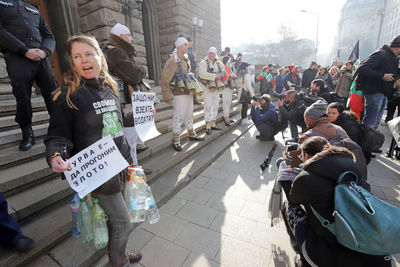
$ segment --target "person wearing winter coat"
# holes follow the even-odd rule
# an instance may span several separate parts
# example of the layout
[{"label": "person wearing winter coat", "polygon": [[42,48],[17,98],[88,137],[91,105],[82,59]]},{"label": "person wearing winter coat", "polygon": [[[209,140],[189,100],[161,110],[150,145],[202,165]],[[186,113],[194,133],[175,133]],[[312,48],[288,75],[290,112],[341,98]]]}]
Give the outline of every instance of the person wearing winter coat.
[{"label": "person wearing winter coat", "polygon": [[318,65],[316,62],[311,62],[310,67],[303,72],[301,87],[304,89],[310,88],[311,84],[311,83],[315,78],[317,74],[318,70],[317,71]]},{"label": "person wearing winter coat", "polygon": [[224,64],[218,59],[217,54],[217,49],[214,47],[210,47],[208,51],[208,55],[200,62],[199,69],[199,77],[204,85],[205,89],[203,93],[204,105],[204,117],[206,130],[206,134],[210,135],[212,130],[220,131],[222,129],[216,125],[216,121],[218,113],[219,107],[219,91],[223,91],[225,87],[221,79],[221,74],[225,68]]},{"label": "person wearing winter coat", "polygon": [[298,126],[302,127],[302,130],[306,129],[306,126],[303,115],[305,108],[306,108],[304,99],[293,89],[286,92],[284,99],[278,99],[279,113],[283,120],[287,120],[289,123],[292,138],[298,138]]},{"label": "person wearing winter coat", "polygon": [[[384,256],[367,255],[349,249],[338,243],[335,236],[326,228],[320,223],[311,209],[311,207],[317,211],[321,216],[332,222],[334,209],[334,194],[338,179],[343,172],[350,171],[355,173],[358,177],[362,176],[358,167],[355,162],[355,157],[349,150],[343,147],[327,146],[320,153],[315,153],[313,145],[313,139],[305,141],[301,146],[303,163],[303,169],[295,178],[292,184],[290,192],[286,199],[293,205],[303,205],[307,213],[307,219],[303,223],[303,231],[296,231],[296,239],[304,261],[313,266],[336,267],[346,266],[367,267],[390,267],[392,262],[385,260]],[[360,185],[370,192],[370,187],[364,179],[360,179]]]},{"label": "person wearing winter coat", "polygon": [[358,68],[356,72],[357,76],[356,85],[357,89],[363,91],[365,102],[363,124],[364,124],[373,129],[377,129],[380,123],[387,104],[387,97],[391,96],[394,88],[394,83],[400,72],[399,64],[400,46],[400,34],[391,41],[390,46],[385,45],[370,55]]},{"label": "person wearing winter coat", "polygon": [[335,66],[332,66],[329,70],[329,74],[332,80],[332,84],[333,86],[332,91],[334,91],[336,87],[341,76],[341,74],[339,68]]},{"label": "person wearing winter coat", "polygon": [[[133,40],[129,28],[119,23],[118,23],[110,30],[109,43],[104,46],[103,52],[106,58],[110,73],[114,76],[122,89],[120,92],[120,100],[123,107],[123,118],[124,134],[129,145],[134,166],[138,166],[137,151],[138,144],[143,149],[148,148],[138,135],[134,126],[132,106],[132,93],[136,91],[142,91],[144,86],[140,87],[139,85],[146,76],[147,72],[145,67],[137,65],[135,61],[135,48],[133,45]],[[153,172],[149,169],[144,169],[146,176]],[[148,91],[147,87],[145,90]]]},{"label": "person wearing winter coat", "polygon": [[[248,70],[248,66],[251,65],[246,62],[242,62],[239,66],[237,72],[238,82],[242,87],[238,91],[238,98],[240,103],[242,104],[241,109],[241,125],[242,125],[246,126],[251,124],[252,123],[248,120],[248,116],[247,114],[248,110],[248,106],[251,102],[251,100],[255,95],[251,80],[252,80]],[[248,99],[241,99],[241,97],[244,92],[245,91],[246,91],[250,94],[250,98]]]},{"label": "person wearing winter coat", "polygon": [[275,126],[278,120],[278,114],[275,107],[271,102],[271,98],[268,94],[264,94],[258,101],[253,101],[251,110],[251,114],[252,120],[260,134],[255,137],[262,141],[274,141],[274,136],[278,131]]},{"label": "person wearing winter coat", "polygon": [[353,73],[354,75],[353,62],[350,60],[345,63],[345,65],[341,71],[341,75],[336,87],[334,91],[341,97],[348,98],[349,96],[350,87],[353,81]]},{"label": "person wearing winter coat", "polygon": [[271,94],[273,89],[273,84],[272,86],[271,80],[268,76],[269,72],[269,68],[268,66],[264,66],[262,69],[262,72],[265,73],[266,76],[265,77],[260,75],[260,80],[259,78],[260,86],[259,88],[261,96],[262,95],[267,94]]},{"label": "person wearing winter coat", "polygon": [[163,96],[163,100],[168,104],[173,106],[172,131],[172,145],[175,150],[179,152],[182,151],[180,136],[182,129],[182,123],[184,123],[189,135],[189,141],[204,141],[204,138],[197,136],[197,134],[193,128],[193,106],[194,104],[193,97],[190,93],[189,88],[185,87],[179,87],[177,81],[178,75],[188,73],[190,69],[189,59],[185,55],[188,49],[188,41],[183,37],[179,37],[175,42],[175,48],[169,59],[167,61],[161,74],[161,88]]},{"label": "person wearing winter coat", "polygon": [[[130,149],[126,142],[123,131],[122,114],[117,84],[109,74],[105,58],[95,38],[83,35],[71,37],[67,41],[67,51],[69,56],[71,72],[64,74],[64,84],[54,92],[54,107],[49,126],[47,136],[44,142],[46,146],[46,160],[54,172],[60,173],[72,167],[70,162],[65,162],[62,156],[62,145],[67,147],[67,158],[71,157],[106,136],[111,135],[118,149],[127,161],[131,161]],[[92,193],[100,202],[108,217],[109,240],[108,247],[110,262],[112,266],[129,266],[129,263],[138,262],[141,258],[140,252],[127,253],[126,247],[131,226],[127,207],[121,192],[130,172],[125,169],[95,190]]]},{"label": "person wearing winter coat", "polygon": [[285,73],[285,69],[284,68],[280,68],[279,70],[278,68],[278,75],[274,78],[276,86],[275,91],[278,94],[283,94],[287,91],[286,90],[284,86]]},{"label": "person wearing winter coat", "polygon": [[295,89],[297,90],[300,86],[301,84],[301,80],[300,76],[296,73],[296,70],[294,65],[288,65],[289,73],[287,73],[284,79],[284,86],[286,90]]},{"label": "person wearing winter coat", "polygon": [[322,79],[327,85],[328,92],[329,91],[331,91],[333,87],[332,79],[328,72],[327,68],[325,67],[321,67],[318,72],[315,78],[316,79]]},{"label": "person wearing winter coat", "polygon": [[[350,111],[345,110],[344,106],[338,102],[334,102],[329,104],[327,108],[327,114],[329,118],[330,122],[343,128],[346,132],[350,139],[356,142],[362,149],[362,140],[364,133],[361,128],[360,123],[359,123],[355,114]],[[363,149],[363,153],[365,157],[367,164],[371,161],[371,152],[367,151]]]},{"label": "person wearing winter coat", "polygon": [[332,97],[328,88],[326,87],[325,86],[325,82],[321,79],[314,79],[311,84],[310,93],[315,96],[317,96],[323,99],[328,103],[331,103],[332,101]]},{"label": "person wearing winter coat", "polygon": [[327,114],[327,104],[324,100],[319,100],[313,104],[305,110],[304,115],[304,119],[308,130],[304,134],[299,140],[300,144],[310,136],[321,136],[325,138],[329,141],[331,145],[345,147],[351,151],[355,156],[356,160],[356,164],[360,171],[361,175],[360,177],[366,180],[367,178],[367,164],[363,152],[361,148],[356,142],[352,141],[344,130],[339,126],[331,123]]}]

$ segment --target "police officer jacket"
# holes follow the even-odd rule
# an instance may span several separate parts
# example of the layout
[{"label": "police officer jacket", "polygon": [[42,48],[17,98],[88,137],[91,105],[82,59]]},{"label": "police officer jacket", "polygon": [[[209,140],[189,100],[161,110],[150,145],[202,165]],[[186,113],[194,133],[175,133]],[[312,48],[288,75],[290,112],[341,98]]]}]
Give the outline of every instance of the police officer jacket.
[{"label": "police officer jacket", "polygon": [[24,56],[27,51],[32,48],[39,48],[46,52],[47,56],[50,56],[54,50],[55,46],[55,40],[53,35],[43,18],[36,7],[22,0],[0,0],[0,51],[4,53],[9,52],[15,53]]}]

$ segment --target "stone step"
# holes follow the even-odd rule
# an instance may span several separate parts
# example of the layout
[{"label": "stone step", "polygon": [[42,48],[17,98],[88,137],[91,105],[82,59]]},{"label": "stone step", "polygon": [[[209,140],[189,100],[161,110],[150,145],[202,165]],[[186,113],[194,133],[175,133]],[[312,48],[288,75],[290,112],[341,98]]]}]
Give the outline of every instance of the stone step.
[{"label": "stone step", "polygon": [[26,151],[20,151],[17,144],[0,150],[0,170],[25,163],[25,162],[33,160],[43,156],[45,152],[45,147],[42,140],[38,139],[38,140],[35,139],[36,143],[30,150]]},{"label": "stone step", "polygon": [[[2,117],[4,116],[15,115],[16,111],[16,101],[14,100],[3,100],[1,101],[0,102],[0,116]],[[38,111],[42,111],[46,110],[46,107],[43,98],[40,96],[36,96],[31,99],[31,103],[33,112]]]},{"label": "stone step", "polygon": [[21,221],[38,212],[50,206],[67,197],[72,196],[73,192],[68,183],[64,180],[57,176],[41,184],[33,186],[17,194],[7,197],[7,199],[9,206],[9,212],[17,221]]},{"label": "stone step", "polygon": [[[6,131],[7,130],[19,128],[19,126],[15,121],[15,116],[11,115],[12,116],[8,116],[0,117],[0,132]],[[50,116],[49,115],[47,111],[41,111],[39,112],[34,112],[32,118],[32,124],[35,125],[48,122]]]},{"label": "stone step", "polygon": [[[33,220],[21,226],[22,232],[35,240],[35,247],[30,251],[26,253],[17,253],[10,250],[5,250],[0,248],[0,266],[25,266],[29,263],[36,257],[44,253],[65,239],[70,234],[71,228],[71,215],[70,208],[68,204],[68,200],[61,201],[60,206],[50,209],[39,215]],[[37,266],[43,266],[42,264]]]},{"label": "stone step", "polygon": [[[235,127],[235,125],[231,127],[222,126],[223,130],[212,136],[214,138],[208,138],[208,141],[200,142],[196,146],[192,146],[187,139],[181,143],[185,150],[179,154],[187,156],[182,161],[172,169],[164,172],[157,180],[150,180],[149,183],[158,206],[159,207],[179,191],[187,184],[194,179],[218,157],[249,129],[248,127]],[[80,240],[69,236],[59,244],[54,247],[38,258],[42,261],[52,265],[51,259],[60,266],[108,266],[107,258],[104,254],[104,249],[97,250],[92,246],[86,246],[82,244]],[[154,166],[169,165],[167,161],[175,157],[177,152],[170,150],[165,150],[165,153],[159,155],[153,159]],[[18,265],[28,261],[28,259],[19,259]],[[238,121],[234,124],[239,124],[240,114],[235,117]],[[27,264],[26,266],[39,266],[37,265]]]},{"label": "stone step", "polygon": [[[6,144],[8,144],[18,142],[22,140],[22,135],[21,131],[18,127],[17,129],[13,129],[6,131],[0,132],[0,146]],[[50,123],[43,123],[45,124],[41,124],[32,126],[32,129],[35,137],[46,136],[49,124]]]},{"label": "stone step", "polygon": [[[2,177],[0,184],[0,192],[10,195],[17,193],[25,188],[37,183],[43,182],[54,175],[48,166],[43,156],[45,151],[45,147],[42,141],[38,141],[31,150],[23,152],[15,148],[10,152],[11,148],[2,151],[0,155],[0,165],[6,166],[2,169],[0,169],[0,177]],[[162,134],[162,135],[146,142],[149,147],[146,151],[138,154],[138,159],[141,164],[146,165],[146,160],[151,159],[152,155],[157,155],[162,150],[170,146],[171,145],[172,135],[171,131],[172,119],[171,119],[157,123],[157,127]],[[194,129],[197,131],[201,131],[204,127],[203,114],[202,110],[199,110],[194,113]],[[233,115],[239,112],[239,107],[235,103],[230,113]],[[187,131],[184,131],[181,138],[183,139],[188,137]],[[220,112],[218,118],[220,121],[224,118]],[[8,153],[15,157],[7,157]],[[12,162],[19,165],[11,166]]]}]

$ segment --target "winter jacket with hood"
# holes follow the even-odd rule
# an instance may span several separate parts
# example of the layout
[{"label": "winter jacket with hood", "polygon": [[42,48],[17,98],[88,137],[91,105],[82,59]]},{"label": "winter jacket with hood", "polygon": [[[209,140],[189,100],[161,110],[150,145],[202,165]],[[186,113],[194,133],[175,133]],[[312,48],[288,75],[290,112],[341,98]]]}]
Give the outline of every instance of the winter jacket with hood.
[{"label": "winter jacket with hood", "polygon": [[[305,162],[302,172],[294,179],[288,199],[291,203],[304,205],[308,213],[308,228],[305,246],[308,255],[315,264],[322,267],[340,267],[344,266],[361,267],[391,266],[390,261],[385,261],[383,256],[375,256],[362,254],[346,248],[338,243],[335,236],[327,229],[322,226],[311,210],[310,205],[325,218],[332,222],[333,218],[332,216],[334,209],[334,192],[338,177],[345,171],[351,171],[360,176],[360,172],[354,162],[354,158],[351,152],[344,148],[332,147],[317,154],[314,157]],[[370,190],[369,186],[362,178],[360,183],[365,189]],[[346,177],[344,179],[352,179]]]},{"label": "winter jacket with hood", "polygon": [[[106,83],[104,78],[86,80],[82,78],[81,87],[70,96],[71,101],[78,109],[73,109],[67,105],[66,98],[67,90],[66,86],[62,86],[61,93],[55,101],[47,136],[45,139],[46,151],[46,158],[49,165],[50,158],[56,153],[61,153],[61,145],[67,145],[68,156],[71,157],[108,134],[111,133],[115,143],[121,153],[128,162],[132,161],[127,143],[123,134],[122,127],[121,105],[118,97],[110,86]],[[105,194],[113,194],[121,191],[125,180],[128,174],[127,170],[124,170],[93,192]]]}]

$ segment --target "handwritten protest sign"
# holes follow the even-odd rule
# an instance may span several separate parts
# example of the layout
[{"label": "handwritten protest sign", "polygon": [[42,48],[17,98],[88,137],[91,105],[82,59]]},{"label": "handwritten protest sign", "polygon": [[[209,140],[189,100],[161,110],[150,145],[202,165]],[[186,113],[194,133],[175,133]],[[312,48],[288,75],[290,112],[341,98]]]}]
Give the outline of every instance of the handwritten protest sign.
[{"label": "handwritten protest sign", "polygon": [[121,154],[114,141],[110,135],[108,135],[78,153],[69,159],[71,163],[71,168],[64,172],[67,180],[71,188],[78,193],[79,197],[82,198],[109,180],[128,166],[127,162]]},{"label": "handwritten protest sign", "polygon": [[153,115],[154,103],[155,93],[141,92],[134,92],[132,96],[132,107],[134,119],[134,123],[136,131],[140,138],[144,141],[154,138],[160,134],[156,128]]}]

